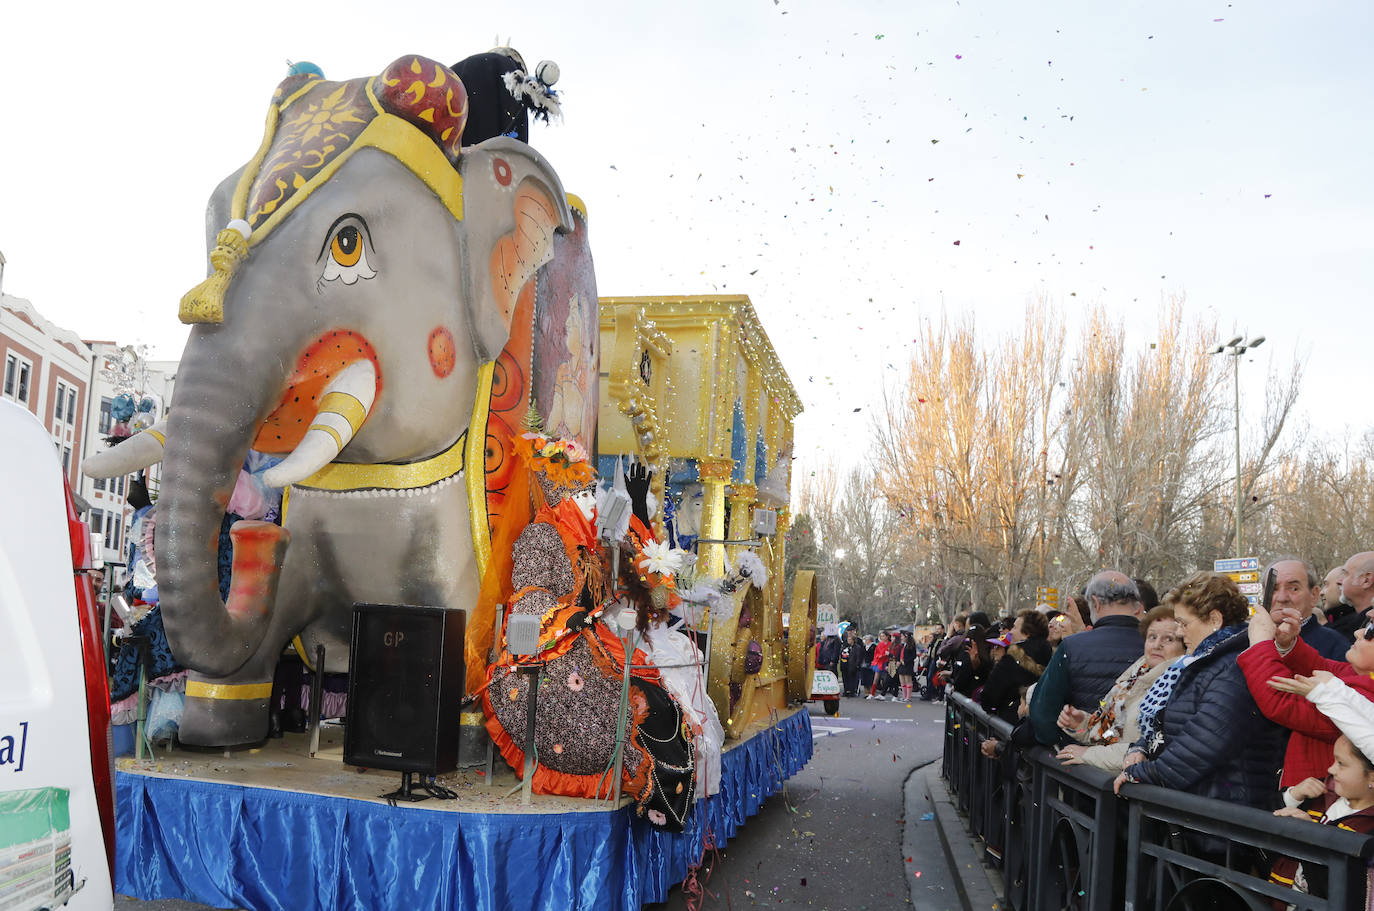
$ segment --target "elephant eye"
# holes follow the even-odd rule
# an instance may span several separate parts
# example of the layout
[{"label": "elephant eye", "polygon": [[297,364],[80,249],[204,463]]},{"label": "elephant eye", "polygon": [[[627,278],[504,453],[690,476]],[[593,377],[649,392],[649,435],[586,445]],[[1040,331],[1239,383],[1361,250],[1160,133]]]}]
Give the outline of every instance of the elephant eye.
[{"label": "elephant eye", "polygon": [[367,251],[369,236],[366,223],[360,216],[350,213],[339,218],[331,226],[319,257],[325,262],[317,284],[339,280],[346,285],[353,285],[360,279],[371,279],[378,273],[368,262]]},{"label": "elephant eye", "polygon": [[355,266],[361,257],[362,249],[360,232],[356,226],[348,225],[339,230],[334,236],[330,245],[330,253],[334,261],[340,266],[349,267]]}]

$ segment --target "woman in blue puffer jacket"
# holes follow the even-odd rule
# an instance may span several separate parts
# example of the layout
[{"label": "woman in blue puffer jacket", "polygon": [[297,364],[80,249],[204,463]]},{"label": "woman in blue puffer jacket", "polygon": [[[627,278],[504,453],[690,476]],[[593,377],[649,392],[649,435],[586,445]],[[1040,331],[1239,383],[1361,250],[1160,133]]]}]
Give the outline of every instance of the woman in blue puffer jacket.
[{"label": "woman in blue puffer jacket", "polygon": [[1184,579],[1164,600],[1173,607],[1188,649],[1153,685],[1142,702],[1140,717],[1141,736],[1125,758],[1124,770],[1115,785],[1117,792],[1124,781],[1136,781],[1270,810],[1279,805],[1278,780],[1285,730],[1262,716],[1250,694],[1236,657],[1250,645],[1245,626],[1250,607],[1233,580],[1219,573],[1199,572]]}]

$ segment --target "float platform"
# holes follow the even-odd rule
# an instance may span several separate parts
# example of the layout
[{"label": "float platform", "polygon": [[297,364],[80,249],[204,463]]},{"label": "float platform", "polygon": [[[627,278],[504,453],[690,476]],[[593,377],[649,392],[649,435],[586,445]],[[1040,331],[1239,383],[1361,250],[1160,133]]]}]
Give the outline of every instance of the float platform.
[{"label": "float platform", "polygon": [[379,797],[399,784],[400,773],[358,770],[334,760],[308,757],[305,735],[289,735],[258,750],[222,755],[177,751],[138,763],[125,759],[116,773],[115,892],[145,900],[182,899],[218,907],[276,911],[355,909],[441,909],[445,911],[508,911],[558,909],[625,911],[663,900],[701,858],[708,838],[720,848],[811,758],[813,738],[805,707],[783,713],[727,747],[723,755],[721,791],[698,803],[683,834],[658,830],[634,815],[634,805],[536,795],[529,807],[507,793],[518,782],[502,762],[491,786],[474,770],[462,770],[439,779],[460,797],[392,807]]}]

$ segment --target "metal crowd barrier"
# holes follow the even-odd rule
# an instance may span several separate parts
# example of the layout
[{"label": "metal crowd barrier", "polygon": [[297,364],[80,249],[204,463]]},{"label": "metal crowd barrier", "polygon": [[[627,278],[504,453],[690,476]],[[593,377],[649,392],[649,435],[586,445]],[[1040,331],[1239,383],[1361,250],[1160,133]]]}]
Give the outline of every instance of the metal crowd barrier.
[{"label": "metal crowd barrier", "polygon": [[[1259,911],[1288,905],[1300,911],[1349,911],[1366,908],[1374,837],[1301,820],[1282,818],[1252,808],[1142,784],[1125,784],[1120,798],[1112,792],[1113,774],[1085,766],[1063,766],[1046,748],[1017,749],[1008,742],[1012,728],[960,694],[950,694],[947,702],[942,774],[971,833],[984,845],[985,861],[1003,872],[1005,906],[1016,911],[1205,911]],[[1297,858],[1310,873],[1325,873],[1326,889],[1308,894],[1267,882],[1272,861],[1281,856]],[[1000,758],[983,756],[980,743],[989,737],[1006,744]]]}]

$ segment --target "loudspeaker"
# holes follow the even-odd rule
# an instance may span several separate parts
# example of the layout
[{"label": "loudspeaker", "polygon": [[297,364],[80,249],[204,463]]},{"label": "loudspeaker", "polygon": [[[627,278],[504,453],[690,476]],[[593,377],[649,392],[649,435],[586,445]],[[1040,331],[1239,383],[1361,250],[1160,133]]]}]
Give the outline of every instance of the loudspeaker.
[{"label": "loudspeaker", "polygon": [[461,702],[465,678],[464,653],[465,611],[433,607],[358,603],[354,605],[343,762],[367,768],[438,775],[457,769]]}]

